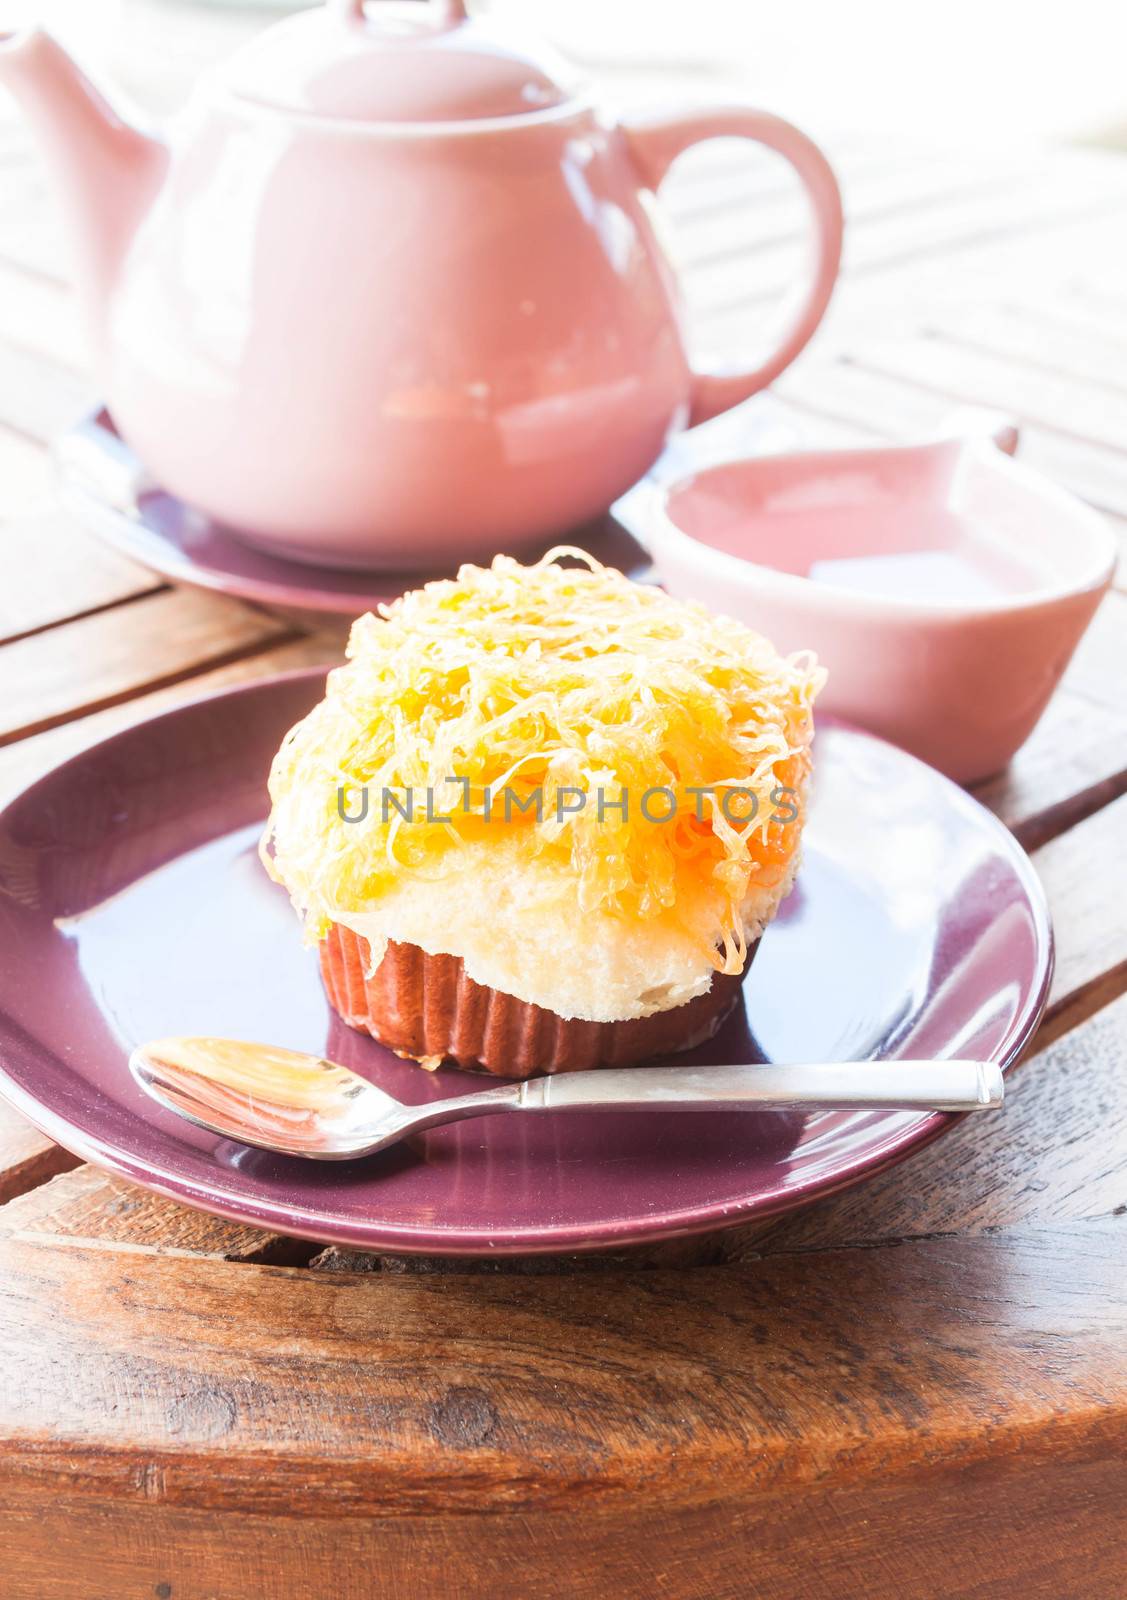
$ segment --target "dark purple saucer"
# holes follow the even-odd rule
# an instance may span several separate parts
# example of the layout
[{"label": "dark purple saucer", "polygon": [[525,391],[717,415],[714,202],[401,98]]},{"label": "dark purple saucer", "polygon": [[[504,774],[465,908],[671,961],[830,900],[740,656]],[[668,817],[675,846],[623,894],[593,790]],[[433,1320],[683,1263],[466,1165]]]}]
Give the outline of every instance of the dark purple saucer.
[{"label": "dark purple saucer", "polygon": [[[411,1102],[462,1092],[466,1077],[448,1069],[431,1076],[344,1027],[330,1013],[286,896],[267,880],[256,857],[268,763],[285,730],[321,695],[321,675],[301,672],[211,697],[121,733],[58,768],[0,812],[0,1091],[46,1133],[80,1156],[190,1204],[269,1229],[375,1250],[477,1255],[586,1249],[697,1232],[794,1207],[887,1167],[953,1124],[954,1118],[900,1113],[748,1114],[570,1114],[477,1120],[434,1131],[370,1161],[322,1166],[249,1150],[192,1127],[147,1099],[129,1077],[125,1059],[136,1041],[174,1033],[214,1033],[287,1045],[342,1060]],[[965,793],[914,759],[862,733],[830,726],[818,735],[816,792],[799,886],[764,939],[737,1011],[716,1038],[688,1059],[717,1062],[961,1055],[1012,1063],[1035,1027],[1045,1002],[1052,961],[1048,913],[1031,865],[1007,832]]]}]

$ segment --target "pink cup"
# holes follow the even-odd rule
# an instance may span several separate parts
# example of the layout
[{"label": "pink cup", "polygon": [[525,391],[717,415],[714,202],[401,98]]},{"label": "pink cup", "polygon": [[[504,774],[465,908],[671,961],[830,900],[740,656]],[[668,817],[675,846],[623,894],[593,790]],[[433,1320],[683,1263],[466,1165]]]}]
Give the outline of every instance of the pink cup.
[{"label": "pink cup", "polygon": [[1006,765],[1036,725],[1113,576],[1117,554],[1115,539],[1098,513],[1003,453],[994,440],[979,438],[873,450],[810,453],[729,462],[652,490],[638,509],[638,529],[670,591],[736,617],[771,638],[782,652],[812,649],[830,672],[820,707],[887,738],[965,784],[988,778]]}]

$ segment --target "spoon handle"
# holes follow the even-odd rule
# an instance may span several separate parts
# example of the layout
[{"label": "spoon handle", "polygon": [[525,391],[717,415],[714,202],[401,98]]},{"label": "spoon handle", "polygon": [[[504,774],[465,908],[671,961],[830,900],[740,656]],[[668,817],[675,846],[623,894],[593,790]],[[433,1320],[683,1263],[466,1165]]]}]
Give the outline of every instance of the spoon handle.
[{"label": "spoon handle", "polygon": [[1005,1096],[1001,1071],[996,1064],[965,1060],[899,1061],[836,1064],[771,1065],[612,1069],[561,1074],[521,1084],[518,1105],[525,1110],[581,1109],[714,1109],[718,1107],[823,1108],[872,1108],[963,1112],[999,1108]]}]

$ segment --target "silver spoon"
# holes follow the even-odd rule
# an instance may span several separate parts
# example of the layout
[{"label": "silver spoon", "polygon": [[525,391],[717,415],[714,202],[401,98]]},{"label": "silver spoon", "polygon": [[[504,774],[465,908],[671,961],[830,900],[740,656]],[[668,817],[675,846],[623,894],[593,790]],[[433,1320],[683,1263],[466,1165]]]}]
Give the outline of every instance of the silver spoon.
[{"label": "silver spoon", "polygon": [[128,1063],[135,1079],[151,1098],[204,1128],[247,1145],[317,1160],[347,1160],[377,1152],[419,1131],[453,1121],[502,1112],[543,1112],[555,1110],[753,1110],[791,1108],[869,1108],[961,1112],[1000,1108],[1004,1098],[1003,1079],[998,1065],[967,1060],[866,1062],[843,1064],[648,1067],[583,1071],[486,1088],[467,1095],[415,1105],[404,1104],[345,1067],[322,1058],[272,1046],[211,1037],[175,1037],[136,1047]]}]

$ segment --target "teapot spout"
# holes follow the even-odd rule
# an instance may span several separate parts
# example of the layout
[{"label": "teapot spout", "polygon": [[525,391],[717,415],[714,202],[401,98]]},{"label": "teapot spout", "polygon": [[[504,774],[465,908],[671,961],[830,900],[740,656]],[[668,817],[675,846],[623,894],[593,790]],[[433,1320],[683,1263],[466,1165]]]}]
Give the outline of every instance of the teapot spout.
[{"label": "teapot spout", "polygon": [[96,331],[129,241],[161,182],[167,162],[167,148],[161,140],[141,132],[122,120],[56,41],[39,28],[31,28],[15,33],[0,33],[0,84],[9,89],[22,105],[54,169],[76,246],[79,287]]}]

